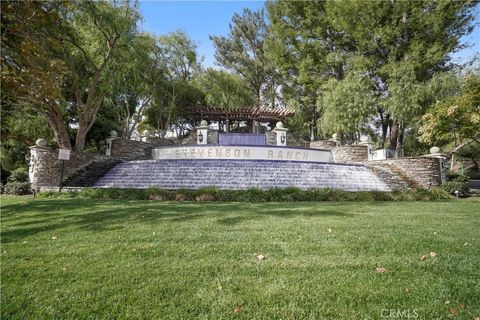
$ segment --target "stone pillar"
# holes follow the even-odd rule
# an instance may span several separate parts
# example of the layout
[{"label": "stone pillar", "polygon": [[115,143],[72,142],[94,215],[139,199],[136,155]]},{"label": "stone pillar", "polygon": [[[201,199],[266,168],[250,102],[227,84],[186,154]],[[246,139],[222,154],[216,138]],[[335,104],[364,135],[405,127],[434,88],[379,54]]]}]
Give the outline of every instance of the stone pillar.
[{"label": "stone pillar", "polygon": [[367,146],[368,160],[368,161],[372,161],[373,159],[373,146],[368,136],[361,136],[360,140],[360,144],[359,142],[358,145],[362,145]]},{"label": "stone pillar", "polygon": [[208,124],[206,120],[202,120],[199,127],[196,127],[197,133],[197,144],[200,145],[206,145],[208,142],[208,128],[209,130]]},{"label": "stone pillar", "polygon": [[110,137],[106,139],[106,156],[111,156],[112,152],[112,146],[113,140],[119,139],[118,138],[118,136],[117,131],[113,130],[110,133]]},{"label": "stone pillar", "polygon": [[144,130],[141,136],[141,141],[146,142],[150,142],[148,141],[151,135],[149,131],[148,130]]},{"label": "stone pillar", "polygon": [[49,147],[47,141],[41,137],[40,139],[36,140],[36,144],[30,147],[30,157],[28,167],[29,165],[29,180],[32,185],[32,188],[35,189],[37,184],[39,169],[38,165],[43,154],[52,152],[52,148]]},{"label": "stone pillar", "polygon": [[282,122],[277,122],[276,127],[274,130],[272,130],[276,135],[276,145],[279,146],[286,146],[287,144],[287,133],[288,129],[284,128]]},{"label": "stone pillar", "polygon": [[446,173],[448,165],[447,166],[446,160],[446,156],[442,154],[440,148],[439,148],[435,146],[429,149],[430,153],[430,154],[423,156],[425,157],[438,159],[440,173],[439,171],[441,183],[442,184],[446,182]]},{"label": "stone pillar", "polygon": [[341,144],[340,135],[338,133],[334,133],[332,136],[332,138],[328,141],[332,141],[335,142],[336,146],[340,146]]}]

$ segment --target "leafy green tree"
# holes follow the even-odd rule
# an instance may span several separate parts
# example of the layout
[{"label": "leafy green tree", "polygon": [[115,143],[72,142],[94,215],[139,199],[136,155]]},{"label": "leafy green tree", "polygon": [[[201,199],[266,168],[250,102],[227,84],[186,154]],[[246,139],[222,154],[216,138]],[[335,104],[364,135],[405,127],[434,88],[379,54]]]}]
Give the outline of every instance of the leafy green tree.
[{"label": "leafy green tree", "polygon": [[215,107],[221,107],[225,108],[250,106],[255,102],[251,92],[242,80],[237,75],[220,70],[217,70],[209,68],[196,79],[197,86],[205,93],[205,100],[208,106]]},{"label": "leafy green tree", "polygon": [[168,71],[169,80],[183,80],[185,81],[193,79],[201,70],[201,59],[199,59],[197,52],[197,46],[188,36],[184,31],[176,31],[158,38],[159,53],[162,57],[161,61],[163,61],[164,65]]},{"label": "leafy green tree", "polygon": [[157,89],[165,77],[164,63],[159,53],[159,48],[154,37],[146,33],[142,33],[132,39],[128,46],[118,53],[122,56],[117,59],[115,68],[118,74],[113,79],[111,93],[105,99],[106,110],[111,114],[110,118],[115,119],[114,126],[119,127],[114,129],[119,130],[121,136],[126,139],[131,139],[135,132],[138,134],[138,126],[142,119],[145,109],[149,107],[156,93]]},{"label": "leafy green tree", "polygon": [[[136,32],[136,23],[139,17],[137,9],[126,3],[119,4],[106,2],[55,2],[2,2],[2,36],[7,52],[2,57],[2,62],[8,70],[6,80],[13,87],[18,99],[30,104],[41,113],[45,115],[60,147],[72,149],[68,131],[69,125],[76,125],[75,149],[80,152],[85,147],[86,135],[94,123],[98,112],[109,89],[111,78],[116,73],[112,67],[115,55]],[[73,119],[67,119],[67,113],[73,115]]]},{"label": "leafy green tree", "polygon": [[[265,14],[263,9],[259,11],[255,12],[245,8],[242,15],[235,13],[230,24],[230,33],[228,37],[220,36],[210,36],[216,50],[215,56],[217,63],[221,66],[238,74],[243,79],[255,98],[255,104],[259,106],[262,102],[266,104],[270,103],[273,108],[276,104],[275,99],[275,93],[278,83],[276,83],[275,70],[265,54],[267,36],[268,38],[269,28],[266,22]],[[264,100],[268,96],[268,101]]]},{"label": "leafy green tree", "polygon": [[441,144],[450,141],[456,141],[460,143],[466,139],[472,139],[480,143],[480,77],[477,75],[467,75],[464,80],[461,91],[455,96],[436,102],[422,117],[422,125],[419,130],[420,136],[420,141],[433,144]]},{"label": "leafy green tree", "polygon": [[268,39],[267,50],[267,55],[273,62],[280,72],[283,80],[282,85],[282,96],[288,106],[296,106],[297,116],[303,119],[300,123],[307,122],[310,138],[314,141],[319,133],[317,123],[323,111],[323,105],[318,102],[322,100],[322,87],[330,79],[342,80],[344,76],[343,62],[343,47],[347,45],[346,37],[332,27],[332,23],[328,20],[326,2],[322,1],[277,1],[266,3],[271,23],[270,29],[272,34]]},{"label": "leafy green tree", "polygon": [[[62,59],[63,50],[59,40],[63,36],[63,32],[70,33],[72,29],[61,16],[61,12],[66,10],[72,4],[56,2],[30,2],[2,1],[1,6],[1,20],[2,34],[1,38],[2,96],[2,102],[8,101],[7,105],[11,112],[17,113],[12,117],[17,117],[25,111],[42,115],[48,122],[60,147],[71,148],[68,130],[65,124],[65,100],[62,92],[68,68]],[[2,116],[2,128],[5,126]],[[29,118],[20,118],[27,122]]]},{"label": "leafy green tree", "polygon": [[340,81],[332,79],[324,86],[324,95],[321,103],[326,106],[322,119],[322,128],[327,132],[342,132],[347,139],[351,141],[359,141],[358,133],[364,133],[369,131],[369,121],[375,112],[374,106],[376,98],[373,94],[373,83],[370,78],[360,75],[348,75],[346,78]]},{"label": "leafy green tree", "polygon": [[[424,89],[435,74],[449,69],[449,54],[462,46],[460,38],[472,30],[473,9],[476,1],[371,1],[347,1],[323,1],[301,2],[279,1],[268,4],[270,20],[272,21],[273,41],[269,53],[293,89],[289,91],[293,98],[306,105],[309,97],[315,97],[315,101],[324,101],[323,96],[331,94],[325,91],[335,88],[323,85],[332,77],[340,81],[351,81],[345,76],[354,70],[368,76],[373,82],[371,95],[377,98],[371,108],[376,109],[382,133],[382,144],[384,144],[389,128],[391,139],[391,147],[401,148],[404,133],[413,127],[428,106],[424,97]],[[311,108],[311,121],[328,108],[334,108],[319,102],[316,109]]]},{"label": "leafy green tree", "polygon": [[204,104],[204,95],[195,85],[194,80],[201,70],[200,60],[198,57],[196,45],[184,32],[178,31],[167,35],[161,36],[156,43],[155,58],[155,68],[162,72],[162,76],[156,75],[152,80],[153,88],[153,95],[149,104],[144,111],[146,118],[142,124],[145,127],[154,128],[162,138],[170,129],[175,128],[178,135],[183,135],[192,122],[187,111],[188,107],[200,106]]}]

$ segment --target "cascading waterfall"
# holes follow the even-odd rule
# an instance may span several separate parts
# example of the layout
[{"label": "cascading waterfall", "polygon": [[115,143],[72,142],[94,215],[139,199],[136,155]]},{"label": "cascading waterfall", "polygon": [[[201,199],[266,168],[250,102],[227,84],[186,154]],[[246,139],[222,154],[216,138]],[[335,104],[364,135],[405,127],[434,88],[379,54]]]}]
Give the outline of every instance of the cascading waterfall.
[{"label": "cascading waterfall", "polygon": [[257,188],[261,189],[295,187],[303,189],[316,188],[330,188],[351,191],[391,191],[389,187],[372,172],[363,165],[317,162],[254,160],[189,159],[180,159],[178,160],[152,160],[124,162],[117,165],[95,183],[95,187],[102,188],[110,187],[121,188],[144,188],[155,187],[165,189],[196,189],[209,186],[215,186],[221,189],[240,189]]}]

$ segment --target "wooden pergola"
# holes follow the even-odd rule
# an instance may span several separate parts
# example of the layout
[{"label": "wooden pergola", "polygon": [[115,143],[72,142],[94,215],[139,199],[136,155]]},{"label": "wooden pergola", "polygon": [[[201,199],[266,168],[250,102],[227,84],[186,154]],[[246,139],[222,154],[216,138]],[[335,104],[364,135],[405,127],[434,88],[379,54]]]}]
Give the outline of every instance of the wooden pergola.
[{"label": "wooden pergola", "polygon": [[254,107],[229,108],[215,107],[194,107],[187,110],[192,115],[195,120],[226,121],[226,131],[229,132],[229,121],[243,121],[252,122],[252,129],[253,133],[258,133],[259,129],[259,122],[274,122],[283,121],[287,118],[294,116],[294,110],[287,108],[276,108]]},{"label": "wooden pergola", "polygon": [[270,108],[252,107],[232,108],[210,107],[197,107],[193,108],[189,108],[188,111],[196,120],[212,120],[216,121],[223,120],[246,121],[252,120],[260,122],[274,122],[283,121],[287,118],[294,116],[294,110],[287,108]]}]

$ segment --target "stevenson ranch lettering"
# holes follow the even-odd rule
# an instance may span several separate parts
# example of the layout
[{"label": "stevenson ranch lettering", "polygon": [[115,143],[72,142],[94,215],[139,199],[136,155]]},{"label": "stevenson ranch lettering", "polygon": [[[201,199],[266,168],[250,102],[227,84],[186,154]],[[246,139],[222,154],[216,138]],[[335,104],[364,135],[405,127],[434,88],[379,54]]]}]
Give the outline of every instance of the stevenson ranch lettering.
[{"label": "stevenson ranch lettering", "polygon": [[330,152],[322,150],[309,149],[291,148],[287,147],[283,148],[275,147],[239,146],[189,146],[187,147],[164,147],[153,149],[152,152],[153,159],[159,160],[164,159],[226,159],[249,160],[276,160],[297,161],[320,162],[330,162]]}]

